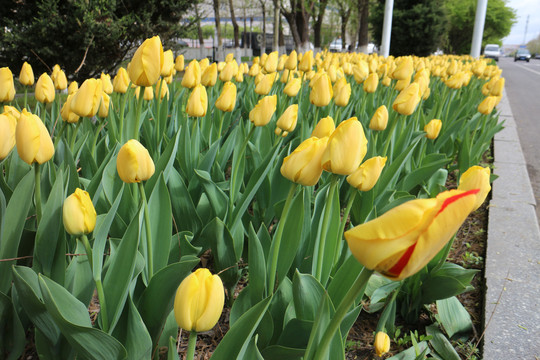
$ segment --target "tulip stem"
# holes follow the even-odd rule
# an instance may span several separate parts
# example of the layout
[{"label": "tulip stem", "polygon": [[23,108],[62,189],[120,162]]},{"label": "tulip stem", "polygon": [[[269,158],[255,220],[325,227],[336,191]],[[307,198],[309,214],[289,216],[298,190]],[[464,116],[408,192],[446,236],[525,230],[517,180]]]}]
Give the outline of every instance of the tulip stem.
[{"label": "tulip stem", "polygon": [[366,286],[373,272],[374,271],[364,268],[337,308],[335,313],[327,327],[319,344],[316,348],[316,352],[314,356],[314,360],[319,360],[328,359],[328,349],[331,342],[343,319],[347,314],[348,310],[354,305],[355,300],[364,294]]},{"label": "tulip stem", "polygon": [[79,128],[83,120],[84,119],[80,119],[77,123],[76,127],[75,125],[75,130],[73,131],[72,136],[70,142],[70,149],[73,154],[74,148],[74,146],[76,138],[78,131]]},{"label": "tulip stem", "polygon": [[243,157],[248,143],[254,132],[257,126],[252,126],[250,130],[243,143],[237,158],[237,161],[233,163],[233,168],[231,173],[230,182],[230,186],[231,188],[229,196],[229,200],[230,210],[232,211],[234,203],[235,191],[235,184],[237,180],[238,175],[238,171],[241,157]]},{"label": "tulip stem", "polygon": [[388,156],[391,162],[392,156],[387,155],[388,148],[390,144],[392,141],[393,134],[397,125],[398,121],[399,121],[399,117],[395,117],[397,118],[394,118],[388,133],[384,147],[384,148],[381,155],[383,157]]},{"label": "tulip stem", "polygon": [[128,90],[129,92],[130,85],[124,94],[120,94],[120,102],[121,102],[119,118],[119,139],[120,143],[123,143],[123,129],[124,115],[126,103],[127,95]]},{"label": "tulip stem", "polygon": [[[353,188],[346,207],[343,216],[338,233],[340,241],[343,237],[345,228],[348,218],[351,209],[355,199],[357,192],[357,190]],[[334,257],[334,266],[336,265],[340,257],[341,252],[340,251],[336,251]]]},{"label": "tulip stem", "polygon": [[61,127],[59,132],[55,137],[54,148],[56,149],[58,142],[62,136],[68,123],[65,121],[63,121],[62,127]]},{"label": "tulip stem", "polygon": [[24,88],[24,107],[22,108],[26,108],[27,104],[27,98],[28,86],[25,85]]},{"label": "tulip stem", "polygon": [[152,236],[151,231],[149,214],[148,205],[145,192],[144,186],[141,181],[138,184],[139,190],[144,207],[145,230],[146,232],[147,254],[148,276],[148,283],[153,275],[153,257]]},{"label": "tulip stem", "polygon": [[41,195],[41,185],[40,164],[37,162],[34,163],[35,185],[35,196],[36,218],[36,228],[37,228],[40,222],[42,216]]},{"label": "tulip stem", "polygon": [[135,119],[134,135],[132,139],[139,140],[139,134],[140,116],[142,108],[142,106],[144,98],[144,91],[143,87],[139,87],[139,96],[137,100]]},{"label": "tulip stem", "polygon": [[191,331],[189,336],[188,345],[186,353],[185,360],[192,360],[194,357],[195,350],[197,339],[197,332],[195,331]]}]

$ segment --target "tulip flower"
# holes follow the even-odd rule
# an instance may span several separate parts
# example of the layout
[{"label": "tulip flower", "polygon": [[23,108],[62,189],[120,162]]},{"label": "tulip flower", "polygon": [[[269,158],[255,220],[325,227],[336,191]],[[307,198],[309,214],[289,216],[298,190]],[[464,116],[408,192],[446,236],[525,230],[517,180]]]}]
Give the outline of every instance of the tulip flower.
[{"label": "tulip flower", "polygon": [[94,229],[96,222],[97,215],[91,199],[87,191],[77,188],[74,193],[66,198],[63,205],[63,221],[65,230],[71,235],[78,236],[91,233]]},{"label": "tulip flower", "polygon": [[226,112],[232,112],[236,104],[237,89],[235,84],[229,81],[224,84],[222,91],[220,95],[216,101],[215,106],[220,110]]},{"label": "tulip flower", "polygon": [[356,188],[361,191],[365,192],[371,190],[376,184],[385,165],[387,158],[385,157],[376,156],[365,161],[359,168],[346,178],[347,182],[352,186]]},{"label": "tulip flower", "polygon": [[7,105],[4,105],[4,113],[7,113],[14,117],[16,120],[19,119],[21,113],[15,107]]},{"label": "tulip flower", "polygon": [[248,75],[254,77],[258,75],[260,71],[260,67],[259,64],[254,62],[250,69],[249,70]]},{"label": "tulip flower", "polygon": [[328,141],[328,137],[319,138],[311,137],[302,142],[291,154],[284,158],[280,171],[284,177],[293,182],[306,186],[313,186],[318,182],[323,170],[321,164],[322,156],[327,146]]},{"label": "tulip flower", "polygon": [[412,57],[408,56],[404,57],[402,57],[401,60],[392,74],[392,77],[397,80],[403,80],[410,79],[413,73],[413,62]]},{"label": "tulip flower", "polygon": [[175,65],[174,60],[174,56],[172,50],[168,50],[163,52],[163,64],[161,69],[161,73],[160,73],[162,77],[167,77],[171,75],[172,75],[174,68]]},{"label": "tulip flower", "polygon": [[55,64],[53,67],[52,72],[50,78],[51,76],[51,79],[55,77],[56,77],[56,76],[61,69],[60,65],[59,64]]},{"label": "tulip flower", "polygon": [[[144,100],[148,101],[153,100],[154,96],[153,88],[151,86],[149,87],[144,87],[143,98]],[[137,87],[135,91],[136,100],[137,98],[138,100],[140,95],[141,89],[141,87]]]},{"label": "tulip flower", "polygon": [[313,58],[313,52],[314,51],[310,50],[309,51],[303,54],[301,59],[298,65],[298,68],[300,71],[307,72],[311,70],[313,66],[314,61]]},{"label": "tulip flower", "polygon": [[53,102],[55,97],[55,87],[53,82],[51,78],[48,74],[44,73],[38,78],[35,88],[35,96],[38,101],[45,104]]},{"label": "tulip flower", "polygon": [[117,156],[117,171],[120,178],[126,183],[138,183],[149,179],[155,173],[155,165],[146,148],[135,139],[131,139],[125,144],[121,148]]},{"label": "tulip flower", "polygon": [[34,74],[32,68],[30,64],[26,62],[24,62],[20,72],[19,78],[19,82],[23,85],[27,86],[31,86],[34,85],[35,79]]},{"label": "tulip flower", "polygon": [[216,63],[213,63],[207,67],[201,77],[201,84],[205,86],[206,87],[211,87],[215,85],[217,81],[218,68]]},{"label": "tulip flower", "polygon": [[238,71],[235,77],[235,81],[238,82],[243,82],[244,77],[243,76],[243,71]]},{"label": "tulip flower", "polygon": [[69,84],[68,89],[68,95],[71,95],[75,93],[79,89],[79,85],[78,85],[77,81],[73,81]]},{"label": "tulip flower", "polygon": [[360,61],[360,62],[353,67],[353,75],[355,80],[357,84],[361,84],[367,78],[369,74],[369,70],[367,62],[363,60]]},{"label": "tulip flower", "polygon": [[292,104],[286,109],[277,121],[275,131],[276,135],[280,135],[284,137],[289,133],[295,129],[297,123],[298,109],[298,104]]},{"label": "tulip flower", "polygon": [[323,155],[322,162],[323,169],[334,174],[348,175],[352,173],[358,168],[367,152],[367,142],[362,125],[355,116],[342,122],[330,136],[328,142],[328,146]]},{"label": "tulip flower", "polygon": [[184,57],[181,53],[181,55],[178,55],[175,60],[175,66],[174,64],[175,69],[179,72],[184,70]]},{"label": "tulip flower", "polygon": [[497,80],[491,89],[490,94],[492,96],[502,96],[502,94],[505,84],[505,78],[501,78]]},{"label": "tulip flower", "polygon": [[67,79],[64,71],[60,69],[52,79],[56,90],[64,90],[66,89],[68,85],[67,83]]},{"label": "tulip flower", "polygon": [[154,85],[160,77],[162,68],[164,63],[164,54],[162,44],[158,35],[145,40],[136,51],[131,61],[128,66],[127,70],[132,83],[138,86],[142,86],[146,87]]},{"label": "tulip flower", "polygon": [[186,111],[189,116],[198,117],[202,117],[206,115],[208,102],[207,94],[206,89],[202,84],[198,84],[200,85],[195,86],[192,91],[187,102]]},{"label": "tulip flower", "polygon": [[185,71],[181,84],[184,87],[192,89],[196,86],[201,83],[201,68],[199,62],[196,60],[192,60],[189,64]]},{"label": "tulip flower", "polygon": [[263,76],[261,80],[256,86],[254,92],[260,95],[267,95],[270,91],[274,83],[275,79],[276,73],[271,73]]},{"label": "tulip flower", "polygon": [[289,55],[284,65],[285,69],[291,70],[295,70],[297,66],[298,59],[297,57],[297,53],[294,49]]},{"label": "tulip flower", "polygon": [[[160,80],[159,79],[157,85],[156,83],[155,92],[155,97],[160,99],[160,100],[166,97],[168,98],[169,96],[169,89],[167,83],[168,82],[164,79]],[[159,94],[158,96],[158,92],[160,92]]]},{"label": "tulip flower", "polygon": [[408,87],[411,82],[410,78],[407,79],[399,80],[398,79],[394,86],[395,90],[400,91],[401,91]]},{"label": "tulip flower", "polygon": [[110,98],[105,92],[102,92],[102,97],[100,103],[98,114],[98,117],[102,118],[106,118],[109,115]]},{"label": "tulip flower", "polygon": [[354,257],[367,268],[374,270],[393,280],[400,280],[413,275],[429,263],[432,258],[441,250],[456,232],[472,210],[477,200],[478,189],[468,191],[452,190],[441,193],[434,199],[418,199],[406,202],[388,211],[381,216],[345,232],[345,238]]},{"label": "tulip flower", "polygon": [[400,92],[394,101],[392,106],[395,111],[403,115],[411,115],[415,110],[417,106],[420,101],[419,91],[419,87],[418,83],[412,82],[407,88]]},{"label": "tulip flower", "polygon": [[80,116],[75,113],[71,110],[71,103],[73,98],[73,94],[69,94],[66,100],[66,101],[62,107],[60,113],[63,120],[64,121],[68,123],[77,123],[80,118]]},{"label": "tulip flower", "polygon": [[102,72],[100,76],[100,78],[102,85],[102,90],[108,95],[112,94],[114,88],[112,82],[111,83],[111,78],[109,74],[106,74]]},{"label": "tulip flower", "polygon": [[277,51],[274,51],[269,54],[264,64],[264,70],[268,73],[273,73],[277,71],[278,61],[278,57],[279,55]]},{"label": "tulip flower", "polygon": [[234,76],[238,73],[238,67],[236,61],[230,61],[232,62],[227,62],[222,70],[219,75],[220,80],[224,82],[231,81]]},{"label": "tulip flower", "polygon": [[385,105],[381,105],[375,112],[375,113],[371,119],[369,125],[370,130],[382,131],[386,129],[388,121],[388,111]]},{"label": "tulip flower", "polygon": [[381,357],[383,355],[389,351],[390,349],[390,339],[388,335],[384,332],[379,331],[376,335],[374,345],[377,356]]},{"label": "tulip flower", "polygon": [[432,119],[429,123],[425,125],[424,130],[426,132],[426,136],[427,138],[432,140],[437,138],[440,132],[442,125],[442,121],[438,119]]},{"label": "tulip flower", "polygon": [[377,90],[379,79],[377,73],[371,73],[366,79],[363,84],[363,90],[367,93],[373,93]]},{"label": "tulip flower", "polygon": [[[198,62],[200,69],[200,74],[204,73],[204,72],[206,69],[210,64],[209,59],[206,57],[202,59]],[[219,65],[218,67],[218,72],[219,70]],[[193,63],[193,60],[192,61]],[[191,63],[190,64],[191,66]]]},{"label": "tulip flower", "polygon": [[13,78],[13,75],[11,71],[8,67],[0,68],[0,102],[10,102],[14,99],[15,95],[15,90]]},{"label": "tulip flower", "polygon": [[77,92],[74,94],[70,105],[71,111],[82,117],[88,117],[90,118],[96,115],[98,111],[102,96],[102,84],[100,80],[96,79],[86,79]]},{"label": "tulip flower", "polygon": [[[345,107],[349,102],[350,97],[351,93],[351,86],[348,82],[346,84],[340,87],[339,87],[338,91],[335,92],[335,104],[336,106]],[[343,77],[339,80],[344,79]]]},{"label": "tulip flower", "polygon": [[498,101],[497,97],[493,96],[487,96],[478,106],[478,111],[483,114],[487,115],[491,114],[491,113],[496,105],[497,105]]},{"label": "tulip flower", "polygon": [[234,60],[234,53],[228,53],[225,57],[225,62],[228,63]]},{"label": "tulip flower", "polygon": [[322,107],[328,105],[332,99],[333,95],[332,85],[330,79],[326,73],[322,73],[320,77],[316,80],[310,92],[310,101],[314,106]]},{"label": "tulip flower", "polygon": [[283,91],[287,96],[291,97],[295,97],[298,93],[301,87],[301,79],[299,78],[291,78],[287,83],[284,88]]},{"label": "tulip flower", "polygon": [[271,96],[266,96],[260,100],[258,102],[252,110],[250,111],[249,116],[250,121],[256,126],[265,126],[270,120],[272,116],[276,110],[277,102],[277,98],[276,94]]},{"label": "tulip flower", "polygon": [[224,304],[224,289],[222,281],[218,275],[212,275],[208,269],[204,268],[199,268],[193,273],[187,276],[181,283],[176,292],[174,303],[174,314],[178,326],[187,331],[203,332],[212,329],[220,318]]},{"label": "tulip flower", "polygon": [[0,114],[0,161],[7,157],[11,151],[15,147],[16,141],[16,135],[17,119],[9,113],[5,112],[5,113]]},{"label": "tulip flower", "polygon": [[53,143],[47,129],[40,118],[36,115],[30,113],[25,109],[23,109],[18,120],[16,128],[16,144],[19,157],[28,164],[31,165],[34,163],[42,164],[51,159],[55,151]]},{"label": "tulip flower", "polygon": [[462,174],[459,181],[458,190],[467,191],[475,189],[479,189],[479,191],[476,195],[476,199],[477,199],[472,211],[474,211],[480,207],[486,198],[491,189],[490,182],[490,168],[488,167],[473,166],[466,171]]},{"label": "tulip flower", "polygon": [[121,67],[120,67],[116,75],[113,80],[113,89],[115,92],[125,94],[127,91],[130,81],[129,76],[125,68]]},{"label": "tulip flower", "polygon": [[332,117],[331,116],[327,116],[327,117],[321,119],[317,124],[312,132],[311,136],[319,138],[328,137],[334,132],[335,128],[335,123]]}]

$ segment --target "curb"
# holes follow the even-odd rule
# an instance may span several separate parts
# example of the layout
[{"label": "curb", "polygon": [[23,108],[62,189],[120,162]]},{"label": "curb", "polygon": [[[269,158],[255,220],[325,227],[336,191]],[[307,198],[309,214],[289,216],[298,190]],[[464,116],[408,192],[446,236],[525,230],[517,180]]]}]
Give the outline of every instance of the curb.
[{"label": "curb", "polygon": [[540,280],[540,231],[535,211],[536,203],[511,108],[505,92],[498,107],[500,119],[504,121],[505,128],[494,136],[494,174],[499,176],[492,186],[492,199],[489,206],[488,235],[485,269],[486,285],[484,323],[485,329],[483,355],[485,360],[506,359],[540,359]]}]

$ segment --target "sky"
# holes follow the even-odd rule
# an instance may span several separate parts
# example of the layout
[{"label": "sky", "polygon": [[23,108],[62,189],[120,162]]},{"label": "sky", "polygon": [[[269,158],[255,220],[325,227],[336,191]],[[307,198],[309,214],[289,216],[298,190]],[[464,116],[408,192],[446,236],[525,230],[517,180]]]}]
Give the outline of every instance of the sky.
[{"label": "sky", "polygon": [[[507,0],[507,6],[508,6],[516,10],[517,18],[517,22],[513,25],[510,35],[503,39],[503,44],[508,45],[517,45],[524,44],[540,35],[540,0]],[[524,43],[525,30],[527,19],[527,15],[530,15],[525,41]]]}]

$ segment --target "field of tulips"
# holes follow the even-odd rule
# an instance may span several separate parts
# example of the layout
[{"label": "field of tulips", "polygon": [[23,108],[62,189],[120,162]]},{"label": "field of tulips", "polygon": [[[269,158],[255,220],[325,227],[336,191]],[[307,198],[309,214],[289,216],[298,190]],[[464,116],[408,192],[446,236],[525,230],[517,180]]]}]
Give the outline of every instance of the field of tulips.
[{"label": "field of tulips", "polygon": [[[377,55],[346,53],[265,54],[250,64],[240,63],[230,53],[224,62],[209,63],[208,59],[187,61],[164,50],[158,36],[143,42],[125,69],[121,67],[112,80],[109,75],[70,84],[60,66],[36,78],[26,62],[15,81],[9,68],[0,68],[0,101],[5,104],[0,121],[0,358],[17,359],[32,340],[40,359],[179,359],[179,330],[189,334],[185,359],[193,360],[198,333],[212,330],[224,311],[230,328],[213,351],[212,359],[345,359],[347,333],[365,311],[381,315],[373,339],[373,354],[384,357],[398,337],[397,319],[415,324],[422,313],[437,309],[421,338],[411,335],[411,347],[394,359],[460,359],[450,340],[458,336],[466,338],[472,327],[471,318],[455,296],[469,290],[476,272],[446,261],[456,232],[467,217],[483,203],[490,190],[490,168],[478,166],[494,135],[503,128],[494,109],[504,86],[501,70],[484,59],[450,56],[384,58]],[[449,175],[458,180],[454,189],[447,189]]]}]

